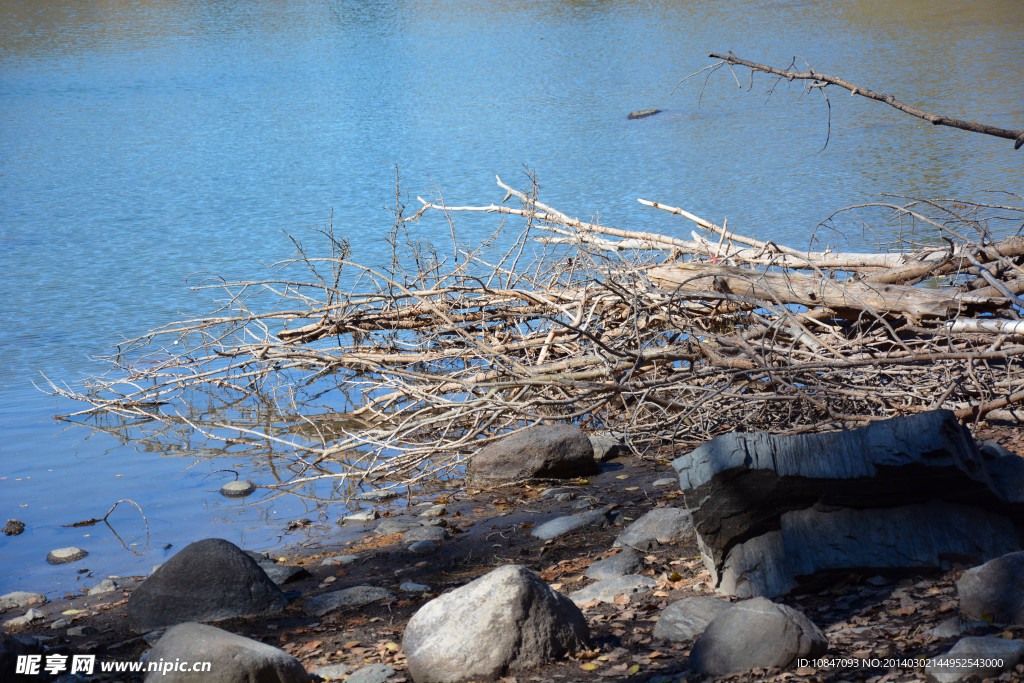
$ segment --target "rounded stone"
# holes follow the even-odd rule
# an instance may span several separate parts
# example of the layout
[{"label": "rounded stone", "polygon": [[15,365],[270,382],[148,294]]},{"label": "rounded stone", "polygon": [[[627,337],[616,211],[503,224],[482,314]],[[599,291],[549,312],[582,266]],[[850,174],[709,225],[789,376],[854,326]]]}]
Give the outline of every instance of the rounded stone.
[{"label": "rounded stone", "polygon": [[222,496],[235,498],[248,496],[255,491],[255,485],[250,482],[243,480],[238,480],[228,483],[221,487],[220,492]]},{"label": "rounded stone", "polygon": [[437,551],[439,547],[437,543],[429,540],[422,540],[411,544],[408,548],[409,551],[418,554],[431,554]]},{"label": "rounded stone", "polygon": [[46,560],[49,564],[58,565],[65,564],[81,560],[87,556],[88,552],[82,549],[75,547],[66,547],[53,550],[48,553]]},{"label": "rounded stone", "polygon": [[15,519],[8,519],[2,530],[5,535],[12,536],[21,534],[25,529],[25,525],[22,521]]}]

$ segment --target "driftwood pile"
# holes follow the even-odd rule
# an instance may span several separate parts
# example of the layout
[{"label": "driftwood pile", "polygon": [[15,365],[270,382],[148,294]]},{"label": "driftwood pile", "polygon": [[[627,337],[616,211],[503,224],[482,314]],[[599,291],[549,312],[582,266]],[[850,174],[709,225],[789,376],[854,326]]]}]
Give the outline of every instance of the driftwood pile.
[{"label": "driftwood pile", "polygon": [[[944,406],[962,420],[1021,419],[1024,391],[1024,236],[993,237],[988,230],[1020,231],[1024,207],[999,204],[907,199],[877,204],[909,234],[889,253],[808,251],[741,235],[673,207],[641,199],[645,205],[679,215],[682,238],[613,228],[570,217],[497,180],[506,197],[500,204],[462,207],[426,201],[414,216],[399,211],[390,238],[395,256],[389,268],[373,269],[348,261],[348,245],[324,229],[332,254],[314,259],[302,249],[291,263],[313,276],[215,285],[230,293],[224,309],[214,316],[174,323],[120,346],[110,373],[82,388],[51,385],[55,392],[88,404],[73,417],[140,438],[196,452],[195,435],[224,440],[233,450],[274,457],[269,478],[294,491],[312,480],[333,477],[339,489],[382,476],[407,484],[456,471],[468,456],[494,438],[539,422],[567,422],[618,432],[639,452],[666,445],[691,445],[728,431],[757,429],[783,433],[830,430]],[[514,240],[497,237],[472,250],[457,242],[453,228],[448,256],[410,236],[409,226],[442,215],[451,226],[460,211],[520,216],[525,224]]]}]

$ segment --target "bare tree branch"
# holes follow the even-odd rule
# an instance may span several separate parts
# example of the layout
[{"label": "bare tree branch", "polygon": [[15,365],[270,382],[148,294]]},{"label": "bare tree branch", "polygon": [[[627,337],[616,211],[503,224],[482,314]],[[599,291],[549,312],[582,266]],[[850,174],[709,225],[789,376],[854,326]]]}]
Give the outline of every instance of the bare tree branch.
[{"label": "bare tree branch", "polygon": [[808,88],[824,88],[829,83],[849,90],[853,95],[858,95],[884,103],[912,116],[928,121],[934,125],[941,125],[1003,138],[1015,140],[1014,150],[1024,146],[1024,130],[1013,130],[951,117],[933,114],[905,104],[899,101],[892,94],[880,93],[865,87],[855,85],[837,77],[816,72],[811,69],[805,72],[796,72],[777,68],[742,59],[730,53],[725,55],[713,52],[708,55],[730,65],[740,65],[756,71],[777,75],[788,80],[809,80],[814,82]]}]

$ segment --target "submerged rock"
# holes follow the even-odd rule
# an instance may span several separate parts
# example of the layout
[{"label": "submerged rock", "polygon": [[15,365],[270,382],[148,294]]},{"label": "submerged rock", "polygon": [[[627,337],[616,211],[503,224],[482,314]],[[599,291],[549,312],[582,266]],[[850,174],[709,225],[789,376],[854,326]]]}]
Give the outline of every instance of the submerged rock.
[{"label": "submerged rock", "polygon": [[88,552],[82,549],[75,547],[66,547],[53,550],[48,553],[46,560],[49,564],[57,565],[71,563],[83,559],[88,556]]},{"label": "submerged rock", "polygon": [[8,519],[2,530],[5,535],[12,536],[19,535],[25,531],[25,525],[22,521],[15,519]]},{"label": "submerged rock", "polygon": [[250,482],[243,480],[236,480],[223,485],[220,490],[221,495],[226,497],[237,498],[246,497],[255,491],[255,485]]},{"label": "submerged rock", "polygon": [[661,113],[661,110],[652,108],[649,109],[639,110],[631,112],[626,118],[630,120],[644,118],[655,115],[656,114]]}]

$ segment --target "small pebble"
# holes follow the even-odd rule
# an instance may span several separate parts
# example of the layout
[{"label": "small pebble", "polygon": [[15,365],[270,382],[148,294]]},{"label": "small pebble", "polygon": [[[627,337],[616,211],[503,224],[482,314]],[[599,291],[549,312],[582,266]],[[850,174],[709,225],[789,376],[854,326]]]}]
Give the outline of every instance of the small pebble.
[{"label": "small pebble", "polygon": [[431,588],[427,585],[421,584],[410,581],[407,581],[400,584],[400,589],[405,592],[422,593],[429,592]]},{"label": "small pebble", "polygon": [[422,517],[439,517],[444,516],[447,512],[447,507],[442,504],[438,504],[432,506],[425,511],[419,514]]},{"label": "small pebble", "polygon": [[321,563],[322,566],[344,565],[355,562],[359,559],[358,555],[350,554],[345,554],[332,557],[324,558]]},{"label": "small pebble", "polygon": [[87,625],[72,627],[67,630],[67,635],[71,637],[76,637],[92,635],[97,632],[95,628]]},{"label": "small pebble", "polygon": [[50,628],[56,630],[62,629],[68,627],[71,623],[71,619],[67,618],[60,618],[51,623]]},{"label": "small pebble", "polygon": [[663,478],[657,480],[653,482],[653,486],[658,487],[666,487],[676,485],[678,486],[679,480],[675,478]]}]

